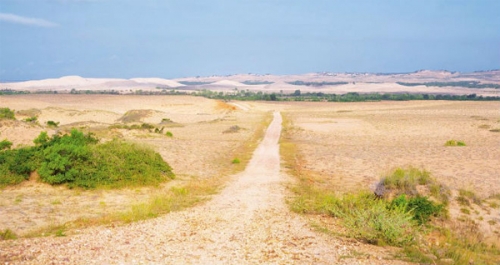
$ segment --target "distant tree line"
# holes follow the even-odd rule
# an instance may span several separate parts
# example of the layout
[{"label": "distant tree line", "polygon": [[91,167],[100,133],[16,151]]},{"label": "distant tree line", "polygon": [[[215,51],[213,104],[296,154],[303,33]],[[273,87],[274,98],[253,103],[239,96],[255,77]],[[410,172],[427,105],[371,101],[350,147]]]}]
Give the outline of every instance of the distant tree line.
[{"label": "distant tree line", "polygon": [[214,82],[210,82],[194,81],[180,81],[178,82],[184,85],[189,85],[187,86],[192,85],[192,86],[199,85],[205,85],[213,83]]},{"label": "distant tree line", "polygon": [[468,101],[500,101],[500,97],[494,96],[477,96],[476,94],[462,95],[436,94],[420,94],[398,93],[372,93],[364,94],[353,92],[342,94],[328,94],[321,92],[311,92],[303,93],[299,90],[295,90],[293,93],[285,94],[281,92],[279,93],[264,93],[260,91],[256,92],[245,90],[239,90],[235,89],[235,91],[225,92],[219,92],[207,90],[201,90],[192,94],[195,95],[213,99],[230,100],[255,101],[253,100],[276,101],[318,101],[341,102],[355,102],[376,101],[380,101],[384,100],[393,101],[424,100],[445,100]]},{"label": "distant tree line", "polygon": [[348,82],[323,82],[306,82],[298,80],[297,81],[287,82],[289,84],[301,86],[315,86],[313,87],[325,86],[344,85],[350,83]]},{"label": "distant tree line", "polygon": [[267,85],[272,84],[275,82],[269,81],[264,81],[252,80],[254,81],[250,80],[245,80],[247,81],[243,81],[242,83],[248,85]]},{"label": "distant tree line", "polygon": [[25,94],[30,94],[30,92],[28,91],[22,91],[7,89],[4,89],[0,90],[0,95],[8,95]]},{"label": "distant tree line", "polygon": [[499,84],[487,83],[481,83],[477,81],[459,81],[455,82],[434,82],[414,83],[398,82],[396,83],[405,86],[419,86],[423,85],[428,87],[432,86],[433,87],[444,87],[448,86],[457,87],[476,88],[480,89],[487,88],[500,89],[500,85]]}]

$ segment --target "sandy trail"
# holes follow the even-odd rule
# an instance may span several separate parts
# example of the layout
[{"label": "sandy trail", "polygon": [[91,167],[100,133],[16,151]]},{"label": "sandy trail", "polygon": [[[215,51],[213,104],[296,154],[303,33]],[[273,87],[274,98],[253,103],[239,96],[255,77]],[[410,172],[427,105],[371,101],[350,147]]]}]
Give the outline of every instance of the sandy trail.
[{"label": "sandy trail", "polygon": [[281,115],[276,112],[263,140],[259,145],[245,171],[236,175],[223,191],[208,203],[185,211],[172,213],[155,219],[113,228],[96,227],[83,230],[78,234],[70,237],[25,239],[0,242],[0,261],[18,264],[330,264],[339,262],[339,257],[349,251],[336,240],[313,232],[301,217],[289,212],[284,200],[286,175],[280,174],[280,162],[278,141],[281,133]]}]

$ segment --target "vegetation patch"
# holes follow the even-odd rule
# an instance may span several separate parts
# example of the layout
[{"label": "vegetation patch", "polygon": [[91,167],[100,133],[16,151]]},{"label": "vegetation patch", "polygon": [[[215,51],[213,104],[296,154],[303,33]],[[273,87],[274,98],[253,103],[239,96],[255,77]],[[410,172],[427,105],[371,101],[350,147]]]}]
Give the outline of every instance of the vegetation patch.
[{"label": "vegetation patch", "polygon": [[59,126],[60,122],[55,122],[51,120],[47,121],[46,123],[48,127],[52,127],[57,128]]},{"label": "vegetation patch", "polygon": [[461,141],[453,140],[449,140],[443,145],[446,146],[466,146],[465,142]]},{"label": "vegetation patch", "polygon": [[428,87],[449,87],[447,86],[454,87],[478,88],[480,89],[489,88],[500,89],[500,85],[499,84],[489,83],[482,83],[478,81],[457,81],[455,82],[432,82],[416,83],[396,82],[397,84],[405,86],[420,86],[422,85]]},{"label": "vegetation patch", "polygon": [[0,108],[0,120],[6,119],[15,120],[15,115],[14,111],[8,108]]},{"label": "vegetation patch", "polygon": [[248,85],[267,85],[275,83],[271,81],[267,81],[251,80],[245,80],[247,81],[243,81],[242,83]]},{"label": "vegetation patch", "polygon": [[6,230],[0,231],[0,240],[8,240],[17,239],[18,237],[13,231],[9,229],[4,229]]},{"label": "vegetation patch", "polygon": [[168,124],[175,123],[169,118],[164,118],[162,119],[160,124]]},{"label": "vegetation patch", "polygon": [[31,123],[37,123],[38,121],[38,117],[34,116],[30,117],[27,118],[23,120],[26,122]]},{"label": "vegetation patch", "polygon": [[4,186],[16,184],[28,179],[31,172],[37,171],[42,181],[54,185],[65,184],[71,187],[91,188],[104,187],[116,188],[128,186],[156,185],[174,177],[171,167],[163,160],[159,154],[146,147],[118,140],[109,141],[103,144],[98,144],[98,139],[90,134],[85,134],[73,128],[70,134],[49,136],[44,131],[34,140],[35,146],[11,150],[0,151],[0,185]]},{"label": "vegetation patch", "polygon": [[500,132],[500,128],[496,129],[492,129],[488,131],[492,132]]},{"label": "vegetation patch", "polygon": [[315,87],[326,86],[330,86],[341,85],[350,84],[347,82],[324,82],[326,81],[320,82],[306,82],[298,80],[297,81],[289,82],[286,83],[299,86],[311,86]]},{"label": "vegetation patch", "polygon": [[[482,200],[472,191],[464,189],[459,189],[459,194],[458,198],[464,198],[471,201],[475,204],[480,205],[482,204]],[[470,205],[470,203],[466,203],[469,205]]]},{"label": "vegetation patch", "polygon": [[1,141],[0,144],[0,150],[10,149],[12,145],[12,142],[11,142],[6,139],[5,139]]}]

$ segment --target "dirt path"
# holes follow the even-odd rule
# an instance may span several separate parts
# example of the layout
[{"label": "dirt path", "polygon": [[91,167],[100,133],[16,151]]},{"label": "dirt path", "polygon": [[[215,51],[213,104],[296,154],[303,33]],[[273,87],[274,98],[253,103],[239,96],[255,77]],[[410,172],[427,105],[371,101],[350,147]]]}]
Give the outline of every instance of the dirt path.
[{"label": "dirt path", "polygon": [[339,259],[343,255],[347,255],[349,251],[338,241],[312,231],[301,217],[289,212],[284,200],[285,192],[284,183],[287,177],[280,172],[279,141],[281,129],[281,115],[275,112],[273,121],[269,127],[263,140],[257,149],[245,171],[235,176],[225,189],[211,201],[203,205],[180,212],[176,212],[155,219],[114,228],[95,227],[83,230],[78,234],[71,237],[26,239],[0,242],[0,261],[16,264],[336,264],[344,262],[352,265],[354,260]]}]

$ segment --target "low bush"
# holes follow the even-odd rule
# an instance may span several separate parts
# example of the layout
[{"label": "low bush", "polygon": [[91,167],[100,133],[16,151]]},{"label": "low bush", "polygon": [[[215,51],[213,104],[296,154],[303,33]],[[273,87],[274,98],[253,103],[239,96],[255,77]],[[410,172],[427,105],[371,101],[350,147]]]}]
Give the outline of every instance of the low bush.
[{"label": "low bush", "polygon": [[349,194],[339,198],[332,197],[329,202],[324,206],[328,213],[335,217],[342,218],[342,224],[349,230],[349,234],[354,237],[374,244],[383,245],[387,244],[397,246],[403,246],[409,244],[414,240],[415,234],[414,216],[410,213],[405,206],[397,206],[389,207],[390,205],[387,201],[379,199],[371,193],[362,193],[356,194]]},{"label": "low bush", "polygon": [[50,120],[46,122],[47,126],[50,127],[58,127],[60,123],[61,122],[55,122],[51,120]]},{"label": "low bush", "polygon": [[175,178],[171,168],[159,154],[145,147],[123,141],[115,140],[102,144],[98,144],[98,139],[92,135],[73,129],[70,134],[61,136],[57,135],[50,137],[44,131],[34,140],[35,146],[18,149],[0,151],[0,186],[13,185],[29,178],[30,173],[36,170],[40,176],[41,181],[51,184],[66,184],[70,187],[94,188],[99,187],[107,187],[116,188],[126,186],[156,185],[168,179]]},{"label": "low bush", "polygon": [[169,131],[167,131],[166,134],[167,137],[173,137],[173,133]]},{"label": "low bush", "polygon": [[444,207],[442,204],[438,204],[431,201],[426,197],[419,196],[412,198],[408,198],[403,194],[391,201],[390,205],[390,209],[401,208],[405,209],[405,211],[411,214],[413,220],[417,221],[419,225],[425,224],[429,222],[431,216],[437,216],[443,211]]},{"label": "low bush", "polygon": [[239,158],[234,158],[231,163],[234,164],[239,164],[241,162]]},{"label": "low bush", "polygon": [[29,178],[30,173],[35,170],[37,166],[38,158],[36,155],[35,149],[27,147],[19,149],[9,150],[0,151],[0,187],[18,184],[25,180]]},{"label": "low bush", "polygon": [[15,115],[14,111],[8,108],[0,108],[0,120],[5,119],[9,119],[13,120],[15,119]]},{"label": "low bush", "polygon": [[6,139],[5,139],[1,141],[0,144],[0,150],[10,149],[12,145],[12,142],[11,142]]},{"label": "low bush", "polygon": [[34,123],[36,123],[38,119],[36,116],[34,116],[24,119],[25,122]]}]

